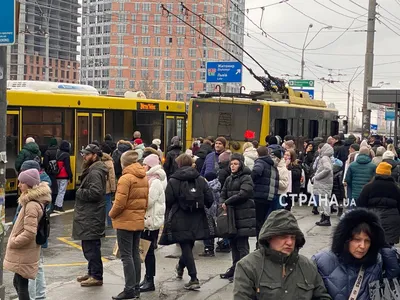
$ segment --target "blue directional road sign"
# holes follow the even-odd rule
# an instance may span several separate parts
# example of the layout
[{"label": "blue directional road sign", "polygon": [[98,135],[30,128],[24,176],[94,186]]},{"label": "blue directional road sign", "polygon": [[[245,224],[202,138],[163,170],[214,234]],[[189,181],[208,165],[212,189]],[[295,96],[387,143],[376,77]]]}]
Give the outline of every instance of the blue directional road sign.
[{"label": "blue directional road sign", "polygon": [[370,124],[370,130],[376,130],[374,131],[378,130],[378,125],[376,124]]},{"label": "blue directional road sign", "polygon": [[206,81],[208,83],[242,83],[242,66],[240,62],[207,62],[207,66]]},{"label": "blue directional road sign", "polygon": [[314,99],[314,90],[312,89],[302,89],[294,88],[295,91],[299,91],[306,92],[308,93],[311,99]]},{"label": "blue directional road sign", "polygon": [[385,120],[388,121],[395,121],[395,111],[392,109],[386,109],[385,112]]},{"label": "blue directional road sign", "polygon": [[1,0],[0,19],[0,46],[11,45],[15,43],[16,17],[16,0]]}]

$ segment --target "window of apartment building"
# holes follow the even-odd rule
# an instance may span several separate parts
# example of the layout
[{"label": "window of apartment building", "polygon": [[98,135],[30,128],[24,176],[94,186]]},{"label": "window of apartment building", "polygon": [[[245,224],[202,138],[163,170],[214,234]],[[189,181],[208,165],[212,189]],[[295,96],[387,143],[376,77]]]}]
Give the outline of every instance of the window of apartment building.
[{"label": "window of apartment building", "polygon": [[160,85],[159,86],[159,81],[153,81],[153,89],[158,90]]},{"label": "window of apartment building", "polygon": [[160,45],[161,43],[161,37],[156,37],[155,42],[156,40],[156,45]]},{"label": "window of apartment building", "polygon": [[142,45],[149,45],[150,43],[150,37],[142,37]]},{"label": "window of apartment building", "polygon": [[104,11],[106,12],[107,11],[111,11],[112,5],[111,3],[104,3]]},{"label": "window of apartment building", "polygon": [[133,40],[133,42],[135,45],[139,44],[139,37],[137,36],[135,36]]},{"label": "window of apartment building", "polygon": [[117,77],[121,78],[122,76],[123,78],[123,71],[121,70],[117,70]]},{"label": "window of apartment building", "polygon": [[171,98],[171,93],[166,93],[166,97],[165,95],[166,99],[166,100],[170,100]]},{"label": "window of apartment building", "polygon": [[104,43],[102,43],[102,38],[100,37],[96,37],[96,45],[100,45]]},{"label": "window of apartment building", "polygon": [[124,11],[124,3],[120,3],[119,6],[120,6],[119,9],[120,11]]},{"label": "window of apartment building", "polygon": [[109,77],[109,71],[107,68],[106,70],[102,70],[102,77],[106,77],[105,78]]},{"label": "window of apartment building", "polygon": [[183,57],[183,49],[182,48],[178,48],[176,53],[177,57]]},{"label": "window of apartment building", "polygon": [[147,88],[148,86],[146,81],[144,80],[140,80],[139,83],[139,88],[142,90],[147,90]]},{"label": "window of apartment building", "polygon": [[145,22],[149,22],[149,15],[147,14],[142,14],[142,21]]},{"label": "window of apartment building", "polygon": [[133,48],[132,49],[132,55],[134,56],[138,56],[138,49],[139,48],[135,47]]},{"label": "window of apartment building", "polygon": [[172,66],[172,60],[170,59],[165,59],[164,62],[164,67],[167,68],[171,68]]},{"label": "window of apartment building", "polygon": [[121,24],[117,25],[118,34],[119,33],[124,33],[128,32],[126,30],[126,25],[124,24]]},{"label": "window of apartment building", "polygon": [[103,4],[99,4],[98,6],[97,4],[97,11],[99,12],[103,12],[104,10],[104,5]]},{"label": "window of apartment building", "polygon": [[96,56],[100,56],[101,54],[101,50],[103,49],[99,48],[97,48],[95,49],[96,55]]},{"label": "window of apartment building", "polygon": [[167,31],[168,35],[172,35],[173,33],[172,26],[170,25],[167,26]]},{"label": "window of apartment building", "polygon": [[103,28],[103,32],[106,33],[110,33],[111,29],[111,25],[104,25]]},{"label": "window of apartment building", "polygon": [[134,80],[130,80],[129,83],[129,88],[131,89],[135,89],[135,81]]},{"label": "window of apartment building", "polygon": [[92,35],[95,34],[95,26],[91,26],[89,29],[89,33]]},{"label": "window of apartment building", "polygon": [[191,71],[190,74],[190,80],[196,80],[196,71]]},{"label": "window of apartment building", "polygon": [[36,74],[39,75],[40,73],[40,67],[37,67],[36,70]]},{"label": "window of apartment building", "polygon": [[94,56],[94,49],[92,48],[93,49],[89,49],[89,56]]},{"label": "window of apartment building", "polygon": [[164,73],[164,79],[172,79],[172,77],[171,74],[172,76],[172,71],[169,70],[165,70]]},{"label": "window of apartment building", "polygon": [[171,3],[167,3],[166,6],[168,10],[172,11],[173,9],[173,4]]},{"label": "window of apartment building", "polygon": [[95,38],[93,37],[94,38],[89,38],[89,45],[91,46],[95,45]]},{"label": "window of apartment building", "polygon": [[208,12],[208,9],[207,4],[204,4],[204,11],[203,9],[204,13],[206,13]]},{"label": "window of apartment building", "polygon": [[122,45],[123,43],[124,45],[124,36],[118,36],[118,44]]},{"label": "window of apartment building", "polygon": [[104,66],[110,66],[110,59],[108,58],[104,58],[102,59],[103,65]]},{"label": "window of apartment building", "polygon": [[194,89],[194,83],[192,82],[190,83],[189,84],[188,89],[191,91],[195,90]]},{"label": "window of apartment building", "polygon": [[34,57],[32,56],[29,57],[29,61],[32,65],[34,61]]},{"label": "window of apartment building", "polygon": [[103,39],[103,44],[107,45],[110,44],[110,37],[108,36],[104,36]]},{"label": "window of apartment building", "polygon": [[181,93],[177,93],[176,96],[176,100],[179,101],[183,101],[184,99],[184,95]]},{"label": "window of apartment building", "polygon": [[181,59],[177,59],[175,63],[176,64],[176,68],[180,69],[184,68],[184,60]]},{"label": "window of apartment building", "polygon": [[160,23],[161,21],[161,14],[155,14],[154,17],[154,22],[156,23]]},{"label": "window of apartment building", "polygon": [[102,34],[102,28],[104,27],[100,26],[96,26],[96,34]]},{"label": "window of apartment building", "polygon": [[135,22],[137,19],[137,15],[136,14],[132,14],[131,17],[133,22]]},{"label": "window of apartment building", "polygon": [[207,49],[203,49],[203,58],[207,58],[208,57],[208,53]]},{"label": "window of apartment building", "polygon": [[123,66],[124,64],[123,63],[124,59],[123,58],[119,58],[118,61],[118,66]]},{"label": "window of apartment building", "polygon": [[142,25],[142,34],[148,34],[149,32],[149,26],[147,25]]},{"label": "window of apartment building", "polygon": [[151,48],[145,47],[143,49],[143,56],[151,56]]},{"label": "window of apartment building", "polygon": [[198,43],[196,43],[196,38],[191,38],[191,45],[194,46]]},{"label": "window of apartment building", "polygon": [[149,71],[147,70],[143,70],[142,68],[141,73],[141,77],[142,79],[146,79],[149,78]]},{"label": "window of apartment building", "polygon": [[160,59],[154,59],[153,64],[154,62],[154,67],[157,68],[161,67],[160,66]]},{"label": "window of apartment building", "polygon": [[127,21],[127,15],[123,13],[120,12],[118,16],[118,22],[121,22],[122,23]]},{"label": "window of apartment building", "polygon": [[165,51],[165,57],[169,57],[171,52],[171,49],[170,48],[166,48]]},{"label": "window of apartment building", "polygon": [[130,66],[132,67],[136,67],[136,60],[137,62],[136,58],[132,59],[131,58]]},{"label": "window of apartment building", "polygon": [[124,87],[124,81],[122,80],[116,80],[116,88],[121,89],[125,88]]},{"label": "window of apartment building", "polygon": [[184,90],[184,82],[175,82],[175,90]]},{"label": "window of apartment building", "polygon": [[157,56],[158,57],[162,56],[162,49],[160,48],[153,48],[153,56]]},{"label": "window of apartment building", "polygon": [[160,71],[158,70],[154,70],[154,77],[155,79],[159,79],[160,77]]},{"label": "window of apartment building", "polygon": [[154,25],[154,34],[160,34],[161,32],[161,26],[159,25]]},{"label": "window of apartment building", "polygon": [[110,53],[110,47],[104,47],[103,50],[103,55],[109,55]]},{"label": "window of apartment building", "polygon": [[95,24],[96,22],[96,17],[94,16],[89,16],[89,24]]},{"label": "window of apartment building", "polygon": [[136,32],[137,27],[136,24],[133,24],[131,27],[131,33],[135,34]]},{"label": "window of apartment building", "polygon": [[64,78],[65,78],[65,71],[63,70],[61,70],[61,77]]},{"label": "window of apartment building", "polygon": [[140,9],[140,3],[136,2],[134,5],[134,7],[135,11],[139,11]]},{"label": "window of apartment building", "polygon": [[196,49],[195,48],[191,48],[189,49],[188,50],[188,56],[191,57],[196,57]]},{"label": "window of apartment building", "polygon": [[173,41],[173,38],[171,37],[166,37],[166,43],[165,41],[166,45],[171,45]]},{"label": "window of apartment building", "polygon": [[130,73],[130,77],[132,78],[136,78],[136,69],[131,69]]},{"label": "window of apartment building", "polygon": [[191,63],[191,67],[192,69],[196,69],[197,67],[197,61],[196,60],[192,60]]},{"label": "window of apartment building", "polygon": [[151,3],[145,2],[147,3],[143,3],[143,5],[142,3],[143,11],[149,11],[147,12],[151,11]]},{"label": "window of apartment building", "polygon": [[181,71],[179,70],[175,72],[175,79],[178,80],[183,80],[184,78],[184,71]]},{"label": "window of apartment building", "polygon": [[185,27],[183,26],[177,26],[177,34],[180,35],[184,35],[185,33]]},{"label": "window of apartment building", "polygon": [[141,58],[141,67],[148,67],[149,63],[148,65],[148,59],[146,58]]},{"label": "window of apartment building", "polygon": [[193,12],[197,12],[197,4],[193,4],[192,6],[192,10]]},{"label": "window of apartment building", "polygon": [[[58,77],[58,70],[56,68],[55,73],[55,77]],[[85,74],[85,76],[86,76],[86,75]]]},{"label": "window of apartment building", "polygon": [[166,87],[166,90],[169,91],[171,90],[171,81],[170,83],[169,81],[165,83]]},{"label": "window of apartment building", "polygon": [[33,74],[34,72],[34,67],[32,66],[30,66],[30,73]]},{"label": "window of apartment building", "polygon": [[168,15],[167,18],[167,22],[171,24],[172,22],[173,24],[173,20],[174,20],[172,15]]},{"label": "window of apartment building", "polygon": [[205,71],[200,71],[200,80],[205,80]]}]

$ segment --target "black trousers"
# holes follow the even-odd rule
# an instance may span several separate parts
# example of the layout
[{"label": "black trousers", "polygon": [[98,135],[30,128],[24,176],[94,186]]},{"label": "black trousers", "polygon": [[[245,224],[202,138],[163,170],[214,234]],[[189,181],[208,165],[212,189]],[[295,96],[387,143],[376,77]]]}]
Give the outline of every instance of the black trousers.
[{"label": "black trousers", "polygon": [[256,210],[256,227],[257,241],[261,229],[267,217],[269,211],[271,207],[271,201],[267,201],[263,202],[255,202]]},{"label": "black trousers", "polygon": [[13,284],[17,292],[19,300],[30,300],[29,292],[28,287],[28,279],[24,278],[20,275],[16,273],[15,273],[13,281]]},{"label": "black trousers", "polygon": [[157,245],[159,233],[159,230],[151,231],[147,231],[147,230],[142,233],[142,239],[144,239],[152,242],[149,248],[145,259],[146,277],[151,278],[153,278],[156,274],[156,259],[154,251],[155,251],[155,246]]},{"label": "black trousers", "polygon": [[103,280],[103,265],[101,257],[101,243],[100,239],[96,240],[82,240],[81,245],[82,243],[82,248],[85,259],[88,261],[88,274],[92,277],[98,280]]},{"label": "black trousers", "polygon": [[230,239],[230,243],[232,251],[232,262],[233,260],[232,268],[235,269],[237,262],[249,254],[250,247],[249,246],[249,238],[247,237],[237,237],[233,239]]},{"label": "black trousers", "polygon": [[197,278],[197,272],[194,259],[192,250],[193,250],[194,245],[195,241],[188,241],[186,242],[179,243],[179,244],[181,248],[182,254],[180,258],[179,263],[180,268],[184,269],[186,267],[188,271],[188,273],[192,280],[198,279]]}]

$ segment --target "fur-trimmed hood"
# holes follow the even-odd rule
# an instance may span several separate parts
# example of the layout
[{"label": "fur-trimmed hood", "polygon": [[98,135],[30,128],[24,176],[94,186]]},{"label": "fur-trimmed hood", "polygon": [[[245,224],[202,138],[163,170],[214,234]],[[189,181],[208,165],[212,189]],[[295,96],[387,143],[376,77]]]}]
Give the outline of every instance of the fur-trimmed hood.
[{"label": "fur-trimmed hood", "polygon": [[[152,154],[156,154],[154,155],[160,156],[160,152],[151,147],[145,147],[144,149],[144,153],[145,153],[149,155]],[[143,155],[143,156],[147,156],[147,155]]]},{"label": "fur-trimmed hood", "polygon": [[[376,263],[379,252],[385,245],[385,235],[379,218],[377,214],[371,211],[361,208],[357,208],[346,213],[341,220],[334,231],[332,245],[331,249],[333,253],[346,263],[354,263],[367,265],[372,265]],[[370,249],[365,257],[358,261],[348,251],[349,242],[352,237],[352,232],[360,223],[367,223],[370,227],[372,232]]]},{"label": "fur-trimmed hood", "polygon": [[149,169],[146,173],[149,179],[152,178],[157,178],[161,180],[159,181],[164,181],[166,178],[166,174],[161,165],[157,165]]},{"label": "fur-trimmed hood", "polygon": [[24,206],[29,202],[33,200],[39,201],[43,204],[47,204],[51,202],[51,190],[47,182],[41,182],[39,185],[27,190],[27,191],[21,194],[18,200],[18,203],[22,206]]},{"label": "fur-trimmed hood", "polygon": [[112,161],[112,157],[108,154],[103,152],[103,154],[101,160],[104,162],[108,161]]},{"label": "fur-trimmed hood", "polygon": [[123,140],[119,140],[117,144],[117,149],[121,151],[122,153],[129,150],[134,150],[133,145],[132,146],[131,142]]}]

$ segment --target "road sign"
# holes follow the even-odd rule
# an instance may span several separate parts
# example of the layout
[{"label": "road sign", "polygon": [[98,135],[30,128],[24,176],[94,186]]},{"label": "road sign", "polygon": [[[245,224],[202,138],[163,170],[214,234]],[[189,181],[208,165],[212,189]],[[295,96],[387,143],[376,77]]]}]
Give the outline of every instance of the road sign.
[{"label": "road sign", "polygon": [[208,83],[242,83],[242,66],[240,62],[207,62],[207,66],[206,81]]},{"label": "road sign", "polygon": [[294,87],[309,87],[313,88],[315,83],[314,80],[289,80],[289,86]]},{"label": "road sign", "polygon": [[395,111],[392,109],[390,109],[386,108],[385,113],[385,120],[388,121],[395,121]]},{"label": "road sign", "polygon": [[370,124],[370,130],[372,130],[377,131],[378,129],[378,125],[376,124]]},{"label": "road sign", "polygon": [[11,45],[15,43],[15,39],[16,35],[15,31],[16,29],[16,0],[2,0],[2,7],[0,11],[0,46]]},{"label": "road sign", "polygon": [[313,98],[314,100],[314,90],[312,89],[305,89],[293,88],[293,90],[298,91],[307,92],[312,100]]}]

